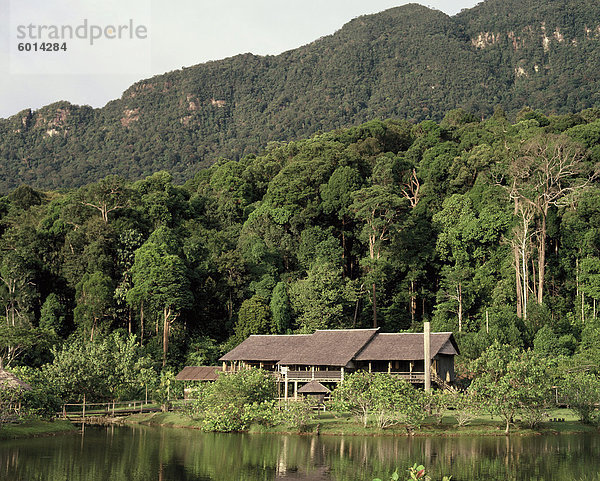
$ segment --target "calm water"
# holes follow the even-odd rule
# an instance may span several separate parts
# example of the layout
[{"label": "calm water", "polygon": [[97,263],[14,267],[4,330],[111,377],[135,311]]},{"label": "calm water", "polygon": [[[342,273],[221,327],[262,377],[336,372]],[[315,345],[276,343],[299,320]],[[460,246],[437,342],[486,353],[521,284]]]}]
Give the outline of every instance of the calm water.
[{"label": "calm water", "polygon": [[192,430],[142,427],[85,427],[85,434],[69,434],[56,437],[0,442],[0,481],[200,481],[327,480],[360,481],[387,476],[397,467],[405,468],[415,462],[422,462],[431,468],[434,480],[445,474],[453,474],[453,480],[565,480],[600,479],[600,435],[572,435],[527,437],[431,438],[357,437],[205,434]]}]

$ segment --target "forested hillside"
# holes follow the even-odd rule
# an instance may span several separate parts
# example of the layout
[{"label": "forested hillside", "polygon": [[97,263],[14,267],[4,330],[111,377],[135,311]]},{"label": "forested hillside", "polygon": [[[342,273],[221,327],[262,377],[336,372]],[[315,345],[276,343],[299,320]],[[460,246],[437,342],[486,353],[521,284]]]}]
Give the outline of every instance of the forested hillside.
[{"label": "forested hillside", "polygon": [[167,172],[159,172],[133,183],[113,176],[69,192],[43,191],[21,186],[0,200],[0,299],[6,319],[0,326],[0,354],[5,364],[40,364],[51,359],[50,347],[100,339],[115,331],[133,332],[151,358],[171,366],[209,362],[251,333],[311,332],[318,328],[379,327],[388,332],[422,328],[422,320],[432,320],[434,330],[455,331],[465,359],[475,358],[495,340],[535,350],[552,357],[584,355],[600,343],[597,317],[600,273],[600,190],[596,176],[600,153],[600,110],[592,109],[573,114],[548,117],[526,109],[511,123],[500,110],[484,122],[461,110],[450,111],[440,123],[426,121],[416,124],[395,120],[376,121],[288,143],[271,144],[263,154],[236,161],[221,160],[180,187]]},{"label": "forested hillside", "polygon": [[576,112],[589,107],[600,107],[600,4],[589,0],[489,0],[454,17],[413,4],[352,20],[337,33],[281,55],[263,57],[246,54],[175,71],[136,83],[120,97],[99,110],[60,102],[35,111],[25,110],[8,119],[0,121],[0,192],[6,193],[21,183],[48,189],[82,186],[112,173],[134,181],[160,170],[169,170],[177,183],[189,179],[221,157],[236,160],[261,149],[270,142],[296,140],[320,132],[355,125],[374,119],[441,120],[443,113],[459,106],[480,118],[491,116],[496,106],[502,106],[511,119],[524,106],[543,110],[547,115]]}]

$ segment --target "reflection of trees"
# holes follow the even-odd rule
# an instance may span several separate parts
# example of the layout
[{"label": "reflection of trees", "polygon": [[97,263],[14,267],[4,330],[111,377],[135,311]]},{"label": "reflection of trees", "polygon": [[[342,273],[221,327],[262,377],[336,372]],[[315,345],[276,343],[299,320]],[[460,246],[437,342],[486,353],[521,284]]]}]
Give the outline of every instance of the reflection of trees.
[{"label": "reflection of trees", "polygon": [[369,481],[378,476],[383,479],[397,468],[401,469],[415,462],[422,462],[430,468],[434,479],[439,479],[442,474],[452,474],[455,479],[517,480],[542,479],[566,480],[583,478],[591,470],[598,471],[597,455],[600,440],[592,435],[521,437],[452,437],[442,438],[302,436],[206,434],[191,430],[152,429],[144,427],[122,428],[91,428],[87,426],[84,444],[81,437],[68,435],[52,438],[3,442],[0,446],[0,471],[11,479],[66,481],[76,479],[83,481],[121,481],[155,479],[170,481],[242,480],[247,481],[288,479],[319,480],[346,480]]}]

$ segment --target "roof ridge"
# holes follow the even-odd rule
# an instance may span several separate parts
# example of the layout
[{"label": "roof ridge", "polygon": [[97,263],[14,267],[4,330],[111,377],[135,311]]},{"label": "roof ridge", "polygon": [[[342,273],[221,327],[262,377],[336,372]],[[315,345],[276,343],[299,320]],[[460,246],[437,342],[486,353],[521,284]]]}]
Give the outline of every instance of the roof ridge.
[{"label": "roof ridge", "polygon": [[377,328],[377,329],[371,336],[353,355],[351,359],[351,360],[355,360],[371,343],[379,334],[382,334],[379,332],[379,328]]},{"label": "roof ridge", "polygon": [[378,328],[366,328],[354,329],[350,328],[344,329],[319,329],[314,332],[346,332],[367,331],[378,331],[380,330],[379,326]]},{"label": "roof ridge", "polygon": [[[421,335],[425,334],[422,332],[406,332],[392,333],[388,333],[380,332],[379,335],[403,335],[408,334]],[[446,331],[442,332],[432,332],[429,334],[453,334],[453,332],[449,331]]]},{"label": "roof ridge", "polygon": [[313,334],[252,334],[248,337],[279,337],[288,336],[286,337],[295,336],[310,336]]}]

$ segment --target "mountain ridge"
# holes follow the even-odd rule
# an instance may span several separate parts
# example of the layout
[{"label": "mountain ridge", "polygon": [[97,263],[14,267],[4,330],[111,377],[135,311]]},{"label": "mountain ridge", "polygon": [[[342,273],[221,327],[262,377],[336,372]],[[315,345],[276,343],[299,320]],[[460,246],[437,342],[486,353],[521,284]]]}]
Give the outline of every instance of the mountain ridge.
[{"label": "mountain ridge", "polygon": [[112,173],[135,180],[158,170],[170,170],[178,181],[184,181],[220,157],[236,159],[259,151],[270,142],[294,140],[325,131],[359,124],[372,119],[394,117],[413,121],[440,120],[449,109],[462,108],[479,116],[489,116],[498,105],[512,115],[526,106],[554,113],[568,113],[600,105],[600,6],[589,1],[577,0],[529,1],[489,0],[453,16],[413,3],[353,19],[336,32],[301,47],[277,55],[259,56],[248,53],[168,72],[135,82],[118,98],[97,109],[61,101],[36,110],[26,109],[0,122],[0,191],[5,192],[23,182],[42,188],[76,187]]}]

